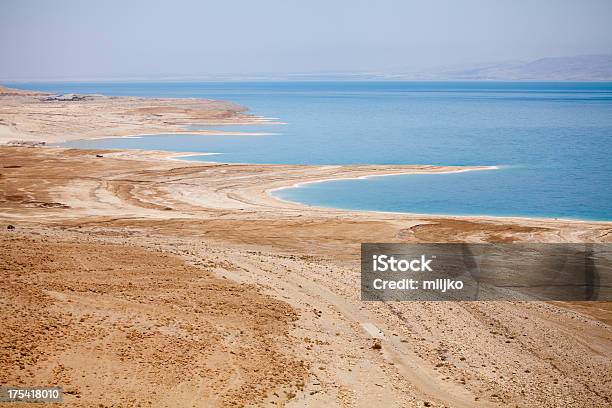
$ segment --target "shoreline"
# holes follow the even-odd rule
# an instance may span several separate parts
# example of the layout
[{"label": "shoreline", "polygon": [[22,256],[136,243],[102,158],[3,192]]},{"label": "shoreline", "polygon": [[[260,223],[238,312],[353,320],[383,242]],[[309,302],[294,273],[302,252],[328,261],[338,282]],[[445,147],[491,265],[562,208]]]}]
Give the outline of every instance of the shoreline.
[{"label": "shoreline", "polygon": [[[612,220],[589,219],[558,217],[518,216],[479,214],[469,214],[423,213],[403,211],[386,211],[378,210],[356,209],[316,205],[309,204],[302,202],[285,199],[275,196],[273,192],[298,188],[305,185],[346,180],[359,180],[380,177],[410,175],[419,175],[419,173],[409,172],[405,173],[376,174],[354,177],[348,177],[325,179],[303,182],[297,182],[290,186],[278,187],[268,190],[269,195],[274,199],[291,204],[296,204],[311,208],[319,208],[343,211],[377,213],[380,214],[394,214],[407,215],[417,217],[436,217],[467,218],[465,219],[475,218],[485,220],[490,219],[494,219],[514,221],[543,221],[548,222],[561,221],[565,222],[606,223],[612,224]],[[475,166],[475,168],[470,168],[438,172],[426,173],[425,174],[432,175],[441,174],[439,175],[478,171],[497,170],[503,166]]]},{"label": "shoreline", "polygon": [[[283,199],[272,193],[278,191],[301,187],[305,185],[347,180],[358,180],[382,177],[425,174],[432,175],[452,174],[476,171],[484,171],[497,170],[503,167],[499,165],[489,166],[452,166],[418,165],[405,164],[396,166],[408,166],[465,167],[461,169],[437,171],[426,173],[411,171],[381,174],[374,173],[365,175],[328,178],[298,182],[289,185],[271,188],[266,191],[270,198],[287,204],[303,206],[305,208],[343,211],[348,212],[361,212],[379,214],[401,215],[438,218],[442,217],[455,218],[489,220],[522,221],[567,222],[612,224],[612,220],[586,219],[558,217],[514,216],[479,214],[445,214],[374,210],[356,209],[311,205],[302,202]],[[194,163],[254,166],[273,166],[278,164],[264,163],[254,163],[189,160],[179,158],[183,157],[223,155],[223,153],[185,153],[173,154],[169,152],[167,159]],[[352,165],[295,165],[289,164],[289,166],[332,167],[338,168],[347,167]],[[375,164],[366,164],[365,166],[386,166]],[[139,150],[146,153],[146,150]]]},{"label": "shoreline", "polygon": [[[427,172],[411,170],[379,174],[375,171],[364,175],[324,178],[298,182],[271,188],[265,191],[268,197],[273,200],[306,209],[317,209],[351,213],[362,213],[407,216],[423,218],[440,218],[491,221],[528,222],[543,222],[552,223],[556,222],[612,225],[612,220],[603,220],[557,217],[513,216],[482,214],[444,214],[356,209],[311,205],[297,201],[287,200],[274,195],[275,191],[298,188],[304,185],[346,180],[356,180],[380,177],[423,174],[432,175],[452,174],[476,171],[487,171],[500,169],[504,166],[449,166],[427,165],[380,165],[370,164],[348,165],[319,165],[267,164],[240,162],[235,163],[231,162],[195,160],[187,160],[182,157],[223,155],[223,153],[211,152],[206,153],[198,152],[177,152],[136,149],[94,149],[104,152],[110,157],[138,160],[162,159],[182,163],[232,165],[255,167],[260,166],[291,166],[303,168],[335,168],[340,169],[356,167],[383,167],[387,166],[412,168],[417,167],[430,167],[435,171]],[[38,148],[64,149],[69,150],[73,149],[86,151],[92,149],[71,147],[51,146],[43,146]],[[450,168],[449,170],[438,170],[441,169]],[[465,167],[459,169],[455,167]]]},{"label": "shoreline", "polygon": [[[483,222],[502,223],[507,222],[520,225],[527,224],[562,224],[612,226],[612,221],[564,218],[481,215],[443,214],[421,213],[352,209],[317,206],[283,199],[272,194],[275,191],[293,188],[297,186],[341,180],[360,179],[405,175],[414,175],[425,174],[429,175],[461,173],[465,172],[495,170],[500,166],[451,166],[417,165],[298,165],[272,164],[232,163],[227,162],[184,160],[180,158],[193,156],[192,152],[176,152],[133,149],[87,149],[49,146],[40,147],[17,147],[17,149],[26,149],[48,151],[77,151],[84,156],[93,155],[86,152],[96,152],[113,159],[141,162],[164,161],[180,164],[186,167],[194,167],[223,166],[250,169],[286,168],[297,172],[294,178],[301,179],[306,176],[311,179],[304,181],[296,181],[292,179],[275,181],[273,186],[256,186],[249,188],[247,201],[252,200],[258,204],[273,208],[286,208],[299,211],[309,211],[368,217],[377,215],[404,218],[415,218],[431,220],[443,219],[452,220],[464,220],[470,222]],[[311,177],[308,172],[323,170],[341,174],[330,177],[326,175]],[[198,156],[219,155],[223,153],[197,153]],[[0,146],[0,150],[16,148]]]},{"label": "shoreline", "polygon": [[[302,206],[309,209],[322,209],[349,212],[361,212],[377,214],[393,214],[420,217],[462,219],[494,220],[519,222],[526,221],[593,223],[612,224],[612,220],[589,219],[558,217],[518,216],[482,214],[446,214],[375,210],[357,209],[312,205],[302,202],[283,199],[273,194],[277,191],[298,188],[305,185],[345,180],[355,180],[393,176],[426,174],[433,175],[438,174],[442,175],[476,171],[497,170],[505,166],[496,165],[492,166],[453,166],[417,165],[403,164],[398,166],[465,167],[463,169],[436,171],[426,173],[410,171],[395,173],[379,174],[375,173],[357,176],[348,176],[296,182],[290,185],[275,187],[266,191],[270,198],[288,204]],[[225,154],[216,152],[177,152],[136,149],[101,149],[108,151],[119,153],[138,152],[146,156],[153,155],[169,160],[199,164],[214,164],[256,166],[274,166],[280,164],[266,163],[230,162],[181,159],[185,157],[200,156],[215,156]],[[339,168],[357,166],[387,166],[374,164],[346,165],[296,165],[288,164],[288,166],[319,167],[332,167]],[[71,147],[51,146],[57,148],[90,150]],[[133,158],[138,158],[128,154],[124,155]]]},{"label": "shoreline", "polygon": [[[281,187],[270,190],[270,192],[286,189],[297,188],[305,185],[329,182],[341,180],[361,180],[380,177],[411,175],[416,174],[412,172],[408,172],[404,173],[375,174],[356,177],[334,178],[311,181],[298,182],[288,187]],[[433,173],[434,174],[451,174],[475,171],[493,170],[501,168],[498,166],[448,166],[451,167],[466,167],[463,169],[451,170]],[[380,166],[382,165],[373,163],[371,164],[366,164],[366,166]],[[420,166],[422,165],[410,164],[402,164],[406,166]],[[346,165],[325,165],[328,166],[334,166],[341,167]],[[251,164],[249,163],[240,163],[243,164]],[[433,165],[425,165],[428,166],[435,166]]]}]

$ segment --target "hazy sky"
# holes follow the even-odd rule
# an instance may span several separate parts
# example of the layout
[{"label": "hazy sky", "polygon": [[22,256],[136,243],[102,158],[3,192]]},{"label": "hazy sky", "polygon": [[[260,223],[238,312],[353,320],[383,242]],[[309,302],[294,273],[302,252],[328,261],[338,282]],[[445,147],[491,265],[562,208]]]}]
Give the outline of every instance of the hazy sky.
[{"label": "hazy sky", "polygon": [[419,1],[397,0],[360,1],[328,0],[293,0],[141,1],[62,1],[0,0],[0,79],[76,79],[120,77],[202,76],[209,74],[356,71],[392,72],[421,70],[430,67],[466,65],[487,62],[527,60],[550,56],[612,53],[612,0],[428,0]]}]

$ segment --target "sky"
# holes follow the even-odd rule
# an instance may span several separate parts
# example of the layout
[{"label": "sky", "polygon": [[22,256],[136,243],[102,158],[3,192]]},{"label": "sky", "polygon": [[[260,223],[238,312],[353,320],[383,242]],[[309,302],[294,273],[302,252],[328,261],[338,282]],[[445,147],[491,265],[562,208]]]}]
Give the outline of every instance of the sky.
[{"label": "sky", "polygon": [[375,1],[315,0],[302,1],[292,0],[200,0],[144,1],[0,0],[0,79],[7,80],[203,77],[210,75],[240,75],[289,73],[370,72],[388,73],[425,70],[435,67],[465,67],[476,64],[533,60],[544,57],[598,54],[612,54],[612,1],[608,0],[379,0]]}]

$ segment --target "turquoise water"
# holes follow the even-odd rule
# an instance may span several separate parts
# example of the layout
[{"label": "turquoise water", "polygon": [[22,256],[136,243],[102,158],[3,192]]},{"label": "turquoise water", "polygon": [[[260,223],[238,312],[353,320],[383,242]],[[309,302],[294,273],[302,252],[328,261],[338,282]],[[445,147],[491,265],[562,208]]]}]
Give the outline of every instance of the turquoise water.
[{"label": "turquoise water", "polygon": [[18,87],[63,92],[100,93],[111,95],[136,95],[154,97],[199,97],[228,99],[247,106],[257,115],[279,118],[285,125],[233,126],[222,129],[269,133],[264,136],[210,136],[158,135],[137,139],[110,139],[69,143],[68,146],[102,148],[130,148],[223,153],[216,156],[191,157],[192,160],[262,163],[327,164],[426,164],[449,165],[500,165],[500,170],[440,175],[406,175],[310,184],[275,192],[280,198],[321,206],[357,209],[441,214],[527,216],[612,220],[612,83],[505,83],[297,82],[255,83],[235,82],[231,83],[91,83],[9,84]]}]

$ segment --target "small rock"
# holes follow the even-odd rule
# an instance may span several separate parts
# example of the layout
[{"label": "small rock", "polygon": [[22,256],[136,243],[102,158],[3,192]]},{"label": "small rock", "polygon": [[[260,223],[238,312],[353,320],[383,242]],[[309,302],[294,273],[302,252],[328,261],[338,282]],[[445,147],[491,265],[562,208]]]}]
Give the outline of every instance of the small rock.
[{"label": "small rock", "polygon": [[7,227],[7,230],[14,230],[15,228],[15,226],[9,224]]}]

